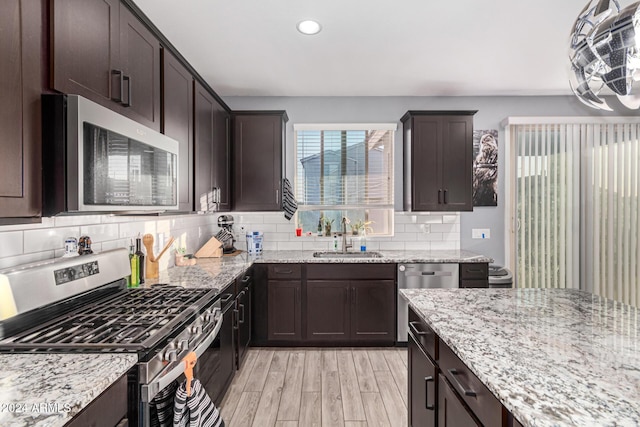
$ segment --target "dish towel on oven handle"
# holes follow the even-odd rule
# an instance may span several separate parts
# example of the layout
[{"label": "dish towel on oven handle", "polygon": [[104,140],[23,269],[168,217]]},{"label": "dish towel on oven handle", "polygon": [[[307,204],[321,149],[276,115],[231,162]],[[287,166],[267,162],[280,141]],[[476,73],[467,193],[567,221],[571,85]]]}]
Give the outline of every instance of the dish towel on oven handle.
[{"label": "dish towel on oven handle", "polygon": [[186,387],[186,380],[179,386],[175,394],[173,427],[224,427],[224,422],[221,417],[219,411],[209,397],[199,380],[193,379],[191,385],[191,397],[187,396]]},{"label": "dish towel on oven handle", "polygon": [[178,382],[174,381],[167,387],[159,391],[157,395],[152,400],[149,405],[150,409],[150,423],[151,427],[170,427],[173,425],[174,409],[174,399],[176,391],[178,387]]},{"label": "dish towel on oven handle", "polygon": [[294,195],[292,186],[290,181],[286,177],[283,181],[283,203],[284,215],[287,220],[290,220],[298,209],[298,205]]}]

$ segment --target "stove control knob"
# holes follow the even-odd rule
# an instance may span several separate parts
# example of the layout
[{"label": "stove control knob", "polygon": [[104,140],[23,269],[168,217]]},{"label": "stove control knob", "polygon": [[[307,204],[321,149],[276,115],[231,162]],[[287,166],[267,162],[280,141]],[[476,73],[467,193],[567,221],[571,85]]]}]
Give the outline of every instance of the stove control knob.
[{"label": "stove control knob", "polygon": [[169,362],[175,362],[177,359],[177,349],[169,349],[171,350],[167,350],[165,354],[165,360]]},{"label": "stove control knob", "polygon": [[198,335],[202,333],[202,325],[191,326],[191,333],[195,335]]},{"label": "stove control knob", "polygon": [[188,350],[188,346],[189,342],[188,339],[181,339],[179,343],[179,347],[181,351],[183,351]]}]

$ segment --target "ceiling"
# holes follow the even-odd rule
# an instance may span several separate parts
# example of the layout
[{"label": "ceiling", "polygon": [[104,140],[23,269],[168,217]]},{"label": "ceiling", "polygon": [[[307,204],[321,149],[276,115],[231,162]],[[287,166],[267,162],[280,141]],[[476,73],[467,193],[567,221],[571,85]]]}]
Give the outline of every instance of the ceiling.
[{"label": "ceiling", "polygon": [[[527,1],[501,0],[480,1],[474,0],[440,1],[415,0],[183,0],[133,0],[138,5],[210,85],[222,96],[480,96],[503,95],[558,95],[571,93],[567,77],[568,36],[575,19],[587,2],[583,0],[549,0]],[[316,37],[297,33],[296,24],[303,19],[316,19],[324,28]]]}]

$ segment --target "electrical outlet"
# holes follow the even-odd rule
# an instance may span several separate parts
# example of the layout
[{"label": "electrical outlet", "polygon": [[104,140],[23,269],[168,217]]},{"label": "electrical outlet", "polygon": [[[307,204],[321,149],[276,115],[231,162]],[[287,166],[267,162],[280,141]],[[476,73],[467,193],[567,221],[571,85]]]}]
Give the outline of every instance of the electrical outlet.
[{"label": "electrical outlet", "polygon": [[472,239],[489,239],[490,237],[490,229],[472,229]]}]

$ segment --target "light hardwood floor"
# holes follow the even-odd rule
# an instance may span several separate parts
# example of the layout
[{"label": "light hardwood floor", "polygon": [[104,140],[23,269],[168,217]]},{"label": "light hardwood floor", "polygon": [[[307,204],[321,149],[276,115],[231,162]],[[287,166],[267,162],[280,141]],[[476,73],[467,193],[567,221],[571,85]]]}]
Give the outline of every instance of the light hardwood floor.
[{"label": "light hardwood floor", "polygon": [[221,406],[222,415],[227,427],[253,426],[258,427],[340,427],[407,426],[407,348],[253,348],[248,352],[242,368],[237,372]]}]

